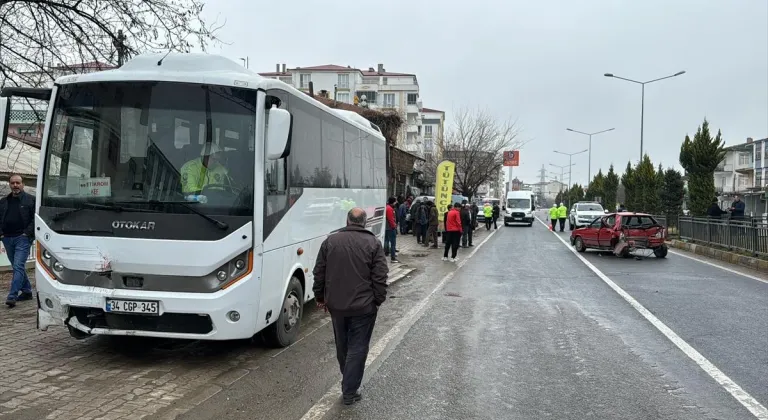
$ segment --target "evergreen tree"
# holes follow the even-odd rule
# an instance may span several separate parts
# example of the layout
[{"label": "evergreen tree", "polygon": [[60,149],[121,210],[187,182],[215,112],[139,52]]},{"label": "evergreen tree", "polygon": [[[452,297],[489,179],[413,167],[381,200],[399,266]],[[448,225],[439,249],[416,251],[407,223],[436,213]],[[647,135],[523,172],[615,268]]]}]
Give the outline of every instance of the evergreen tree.
[{"label": "evergreen tree", "polygon": [[677,217],[682,213],[682,206],[685,194],[684,185],[682,174],[674,169],[670,168],[664,172],[664,178],[663,187],[660,194],[662,208],[662,212],[666,217],[668,225],[672,225],[676,226]]},{"label": "evergreen tree", "polygon": [[585,193],[585,200],[594,200],[599,197],[604,203],[604,191],[603,193],[605,177],[600,169],[597,174],[596,174],[593,178],[589,185],[588,189]]},{"label": "evergreen tree", "polygon": [[603,184],[602,190],[603,196],[603,204],[605,208],[612,210],[616,209],[617,201],[617,192],[619,184],[619,177],[615,172],[613,164],[611,164],[608,172],[605,177]]},{"label": "evergreen tree", "polygon": [[624,173],[621,178],[621,183],[624,188],[625,199],[623,203],[628,210],[632,211],[636,211],[634,192],[634,170],[630,161],[628,163]]},{"label": "evergreen tree", "polygon": [[633,200],[633,208],[630,210],[654,214],[658,214],[661,210],[661,201],[659,195],[661,188],[660,179],[647,153],[641,162],[633,171],[633,190],[632,194]]},{"label": "evergreen tree", "polygon": [[698,129],[692,141],[687,134],[681,148],[679,160],[686,172],[688,179],[689,209],[694,216],[705,216],[707,209],[716,195],[714,180],[714,173],[717,167],[725,157],[724,142],[720,130],[713,139],[709,130],[709,122],[705,119],[703,123]]},{"label": "evergreen tree", "polygon": [[565,204],[570,208],[571,208],[573,204],[579,201],[584,201],[584,191],[582,186],[578,184],[574,184],[569,190],[565,198],[569,201]]}]

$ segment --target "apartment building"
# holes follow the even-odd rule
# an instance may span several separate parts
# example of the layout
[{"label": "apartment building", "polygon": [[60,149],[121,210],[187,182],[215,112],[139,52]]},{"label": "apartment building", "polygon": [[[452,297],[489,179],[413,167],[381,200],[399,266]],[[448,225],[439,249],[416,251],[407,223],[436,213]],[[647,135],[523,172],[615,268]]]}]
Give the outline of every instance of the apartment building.
[{"label": "apartment building", "polygon": [[442,158],[442,151],[444,135],[445,117],[445,112],[440,110],[423,107],[421,108],[422,118],[421,122],[422,124],[424,157],[428,161],[434,160],[436,161]]},{"label": "apartment building", "polygon": [[[399,140],[398,147],[422,157],[427,153],[423,122],[425,117],[419,94],[419,85],[416,75],[408,73],[388,72],[381,63],[376,68],[360,69],[355,67],[330,64],[316,66],[287,68],[287,64],[277,64],[274,72],[263,72],[258,74],[264,77],[274,78],[290,84],[301,90],[308,91],[310,82],[312,82],[314,94],[326,97],[340,102],[384,110],[396,110],[401,113],[405,121]],[[439,126],[438,131],[442,133],[445,114],[441,111],[428,109],[428,118],[431,122],[439,119],[440,123],[429,122],[431,132],[434,139],[435,125]],[[429,150],[434,150],[434,140],[429,145]]]},{"label": "apartment building", "polygon": [[752,153],[754,157],[752,166],[754,171],[754,188],[763,189],[768,185],[768,138],[752,141],[751,137],[748,141],[752,143]]},{"label": "apartment building", "polygon": [[724,159],[716,169],[714,176],[715,188],[719,195],[729,195],[746,192],[750,190],[762,180],[761,176],[756,176],[754,153],[754,142],[749,138],[746,143],[730,146],[726,148],[726,154]]}]

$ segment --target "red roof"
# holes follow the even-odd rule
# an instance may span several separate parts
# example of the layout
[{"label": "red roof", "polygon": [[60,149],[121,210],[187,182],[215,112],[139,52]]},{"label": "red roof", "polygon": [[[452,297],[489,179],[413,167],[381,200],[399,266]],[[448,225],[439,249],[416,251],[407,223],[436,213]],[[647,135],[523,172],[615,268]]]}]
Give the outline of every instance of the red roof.
[{"label": "red roof", "polygon": [[356,68],[352,68],[349,66],[343,66],[331,64],[314,66],[304,67],[299,67],[290,70],[300,70],[321,71],[360,71]]},{"label": "red roof", "polygon": [[287,72],[283,73],[284,72],[260,72],[262,73],[257,73],[261,76],[269,77],[276,76],[287,76],[285,77],[291,76],[291,73]]},{"label": "red roof", "polygon": [[421,111],[424,112],[442,113],[446,113],[445,112],[440,110],[428,108],[426,107],[422,107]]},{"label": "red roof", "polygon": [[388,72],[384,72],[380,73],[376,71],[369,71],[365,70],[367,71],[362,71],[363,76],[376,76],[405,77],[409,77],[416,76],[413,74],[402,73]]}]

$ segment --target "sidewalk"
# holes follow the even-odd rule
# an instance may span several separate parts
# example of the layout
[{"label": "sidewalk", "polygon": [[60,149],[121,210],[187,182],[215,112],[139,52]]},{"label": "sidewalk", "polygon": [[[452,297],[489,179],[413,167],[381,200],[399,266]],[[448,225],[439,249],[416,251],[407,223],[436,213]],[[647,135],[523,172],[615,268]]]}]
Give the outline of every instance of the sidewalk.
[{"label": "sidewalk", "polygon": [[[390,268],[388,284],[391,284],[404,278],[416,270],[418,266],[423,265],[423,262],[419,260],[425,258],[431,260],[439,260],[443,257],[444,247],[442,241],[442,237],[438,237],[438,248],[425,247],[417,243],[415,235],[411,234],[403,235],[398,233],[397,240],[397,258],[401,263],[391,263],[389,258],[387,258]],[[477,244],[483,240],[492,231],[487,231],[482,224],[473,233],[473,244]],[[468,252],[471,248],[466,249],[460,248],[459,255]],[[500,224],[499,229],[504,227]]]}]

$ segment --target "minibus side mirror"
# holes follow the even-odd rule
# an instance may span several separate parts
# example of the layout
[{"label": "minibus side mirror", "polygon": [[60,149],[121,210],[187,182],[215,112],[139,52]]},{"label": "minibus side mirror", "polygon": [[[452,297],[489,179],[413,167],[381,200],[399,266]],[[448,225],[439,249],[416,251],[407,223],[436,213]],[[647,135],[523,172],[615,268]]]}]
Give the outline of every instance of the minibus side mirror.
[{"label": "minibus side mirror", "polygon": [[278,108],[274,106],[267,111],[267,122],[266,139],[265,143],[266,147],[266,158],[272,160],[280,159],[288,156],[290,149],[290,144],[292,121],[292,116],[287,110]]}]

